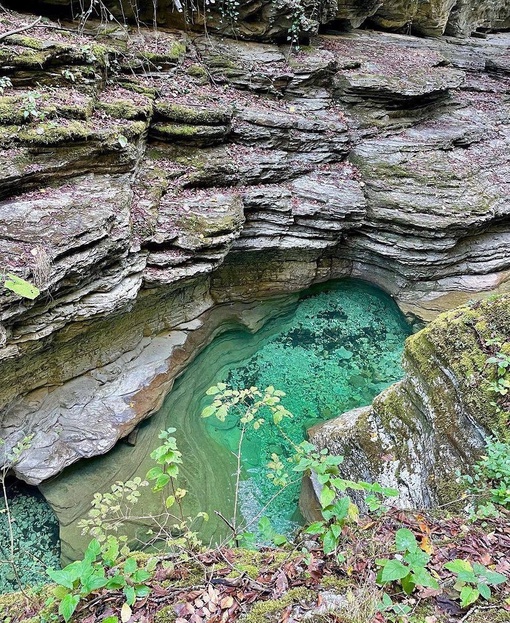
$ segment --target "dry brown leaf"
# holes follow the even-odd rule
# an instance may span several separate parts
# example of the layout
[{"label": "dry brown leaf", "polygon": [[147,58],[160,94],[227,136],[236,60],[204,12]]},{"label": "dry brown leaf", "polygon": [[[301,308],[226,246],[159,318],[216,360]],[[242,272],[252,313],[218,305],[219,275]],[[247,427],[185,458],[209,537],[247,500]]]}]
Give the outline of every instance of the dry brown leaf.
[{"label": "dry brown leaf", "polygon": [[228,609],[233,606],[234,601],[232,597],[230,596],[226,596],[224,597],[223,597],[220,603],[220,608],[224,610],[224,609]]}]

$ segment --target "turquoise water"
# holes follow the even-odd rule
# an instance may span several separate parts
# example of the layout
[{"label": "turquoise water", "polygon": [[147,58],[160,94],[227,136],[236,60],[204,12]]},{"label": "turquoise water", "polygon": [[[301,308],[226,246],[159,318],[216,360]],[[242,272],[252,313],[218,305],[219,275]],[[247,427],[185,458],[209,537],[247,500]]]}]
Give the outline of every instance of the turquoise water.
[{"label": "turquoise water", "polygon": [[[271,322],[265,329],[266,338],[259,342],[255,354],[235,363],[228,369],[223,368],[214,378],[214,382],[223,381],[237,389],[253,386],[264,388],[271,385],[287,393],[282,403],[294,416],[283,421],[285,432],[295,444],[305,439],[307,428],[354,408],[369,404],[379,392],[402,377],[401,357],[405,338],[409,335],[410,329],[394,302],[378,289],[358,281],[343,281],[312,289],[303,296],[293,312]],[[259,430],[247,429],[243,443],[243,479],[240,499],[243,516],[252,529],[266,502],[274,496],[275,488],[267,476],[266,466],[274,452],[284,459],[293,454],[292,446],[273,425],[265,424]],[[299,483],[285,491],[262,513],[270,518],[276,530],[289,531],[299,519],[297,511]],[[240,430],[236,416],[232,415],[222,424],[212,417],[205,420],[205,431],[215,442],[231,452],[237,452]],[[233,340],[256,340],[258,336],[229,336]],[[186,384],[186,373],[178,382]],[[200,408],[207,403],[207,399],[201,401]]]},{"label": "turquoise water", "polygon": [[[107,454],[72,466],[56,479],[42,487],[45,496],[61,514],[62,549],[67,558],[80,557],[88,541],[77,524],[88,512],[95,491],[108,492],[113,482],[142,477],[155,465],[149,453],[161,443],[158,434],[163,429],[173,426],[183,460],[177,485],[189,490],[184,500],[185,514],[193,517],[201,511],[207,512],[211,520],[194,524],[204,542],[221,542],[230,532],[214,511],[219,511],[228,519],[232,518],[235,495],[236,450],[240,432],[234,417],[222,423],[212,418],[204,419],[199,416],[211,399],[206,394],[207,388],[221,381],[240,387],[255,385],[261,388],[271,385],[287,393],[283,403],[295,416],[284,422],[286,434],[297,443],[305,439],[307,428],[356,407],[368,404],[381,390],[402,377],[400,362],[404,341],[411,331],[392,299],[379,290],[359,281],[344,280],[311,289],[300,296],[292,295],[245,305],[244,313],[251,318],[249,326],[260,325],[262,319],[269,319],[255,334],[235,323],[227,305],[218,309],[219,318],[225,318],[224,329],[190,364],[175,383],[159,412],[140,425],[135,447],[120,442]],[[290,445],[273,428],[265,426],[246,435],[243,453],[240,507],[245,520],[252,523],[275,490],[267,477],[266,464],[274,451],[284,458],[292,452]],[[299,487],[297,483],[277,499],[266,513],[278,530],[290,530],[300,520],[297,510]],[[155,495],[149,487],[143,487],[138,507],[144,516],[159,515],[164,495]],[[124,525],[123,531],[138,544],[147,540],[148,520]],[[79,499],[73,497],[73,507],[69,509],[69,500],[76,490],[80,491]]]}]

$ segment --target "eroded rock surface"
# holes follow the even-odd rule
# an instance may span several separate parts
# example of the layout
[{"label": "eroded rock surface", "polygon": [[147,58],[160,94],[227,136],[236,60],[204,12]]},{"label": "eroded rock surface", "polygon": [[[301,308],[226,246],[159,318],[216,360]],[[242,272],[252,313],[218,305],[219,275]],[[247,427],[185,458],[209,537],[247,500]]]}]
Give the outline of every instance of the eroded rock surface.
[{"label": "eroded rock surface", "polygon": [[[43,293],[32,303],[5,292],[0,293],[0,422],[7,449],[25,435],[35,434],[31,448],[15,472],[29,482],[38,483],[80,458],[103,452],[159,407],[176,374],[225,320],[218,315],[199,340],[193,333],[215,306],[298,291],[315,282],[341,277],[362,277],[391,293],[403,309],[425,320],[460,303],[510,288],[509,177],[509,35],[500,33],[483,40],[429,39],[367,31],[317,37],[311,46],[292,54],[281,45],[198,37],[188,39],[180,32],[139,30],[131,37],[96,38],[69,34],[46,20],[39,29],[0,40],[0,72],[10,80],[0,98],[0,268],[35,281]],[[341,3],[330,10],[356,25],[362,17],[361,4],[374,20],[389,3]],[[29,18],[0,12],[0,32],[27,23]]]}]

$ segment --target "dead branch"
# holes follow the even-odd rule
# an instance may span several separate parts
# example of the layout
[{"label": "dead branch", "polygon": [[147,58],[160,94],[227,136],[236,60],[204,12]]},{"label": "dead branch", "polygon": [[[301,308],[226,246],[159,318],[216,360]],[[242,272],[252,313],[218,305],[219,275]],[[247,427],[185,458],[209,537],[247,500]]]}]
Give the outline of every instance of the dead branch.
[{"label": "dead branch", "polygon": [[4,33],[0,34],[0,41],[12,35],[18,34],[22,32],[24,32],[32,28],[38,24],[42,19],[42,16],[40,16],[32,23],[23,27],[11,30]]}]

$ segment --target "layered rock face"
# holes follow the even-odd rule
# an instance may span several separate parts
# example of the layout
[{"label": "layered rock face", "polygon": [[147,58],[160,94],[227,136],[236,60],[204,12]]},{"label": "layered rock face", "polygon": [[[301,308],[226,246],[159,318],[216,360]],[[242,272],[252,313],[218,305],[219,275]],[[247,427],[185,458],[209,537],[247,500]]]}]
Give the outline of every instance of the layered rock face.
[{"label": "layered rock face", "polygon": [[[425,329],[407,340],[403,360],[406,373],[405,378],[379,395],[371,406],[354,410],[310,430],[311,440],[321,448],[326,447],[332,452],[346,457],[341,468],[349,478],[380,482],[398,489],[400,494],[396,501],[403,508],[426,508],[459,500],[461,488],[456,486],[454,474],[468,472],[474,458],[481,453],[486,435],[495,434],[501,437],[508,434],[509,402],[490,387],[497,378],[497,366],[488,363],[488,359],[501,349],[508,350],[510,330],[510,295],[495,298],[442,314]],[[310,488],[308,484],[303,490],[302,507],[310,515]],[[313,483],[317,492],[320,485]]]},{"label": "layered rock face", "polygon": [[[186,24],[193,29],[201,30],[205,27],[211,32],[248,39],[270,40],[279,39],[283,41],[316,35],[320,26],[331,24],[342,29],[358,28],[363,25],[373,25],[388,30],[435,37],[445,34],[466,37],[479,30],[505,29],[510,27],[510,8],[506,0],[492,0],[484,2],[477,0],[262,0],[238,3],[233,0],[205,1],[203,7],[184,0],[159,0],[155,9],[152,0],[103,0],[92,14],[107,18],[128,19],[146,24],[156,23],[162,26],[182,27]],[[39,0],[36,5],[44,9],[52,9],[73,18],[90,17],[90,11],[81,9],[77,3],[66,0]],[[33,3],[26,2],[28,10],[34,10]],[[18,10],[22,10],[19,1],[12,6]]]},{"label": "layered rock face", "polygon": [[[149,30],[136,31],[128,40],[118,31],[109,38],[72,34],[47,21],[32,30],[0,40],[0,62],[5,94],[0,99],[0,268],[33,280],[43,293],[32,303],[2,291],[0,298],[0,421],[7,448],[32,433],[31,448],[14,470],[22,478],[37,484],[80,458],[104,452],[159,407],[176,374],[215,333],[233,322],[229,304],[298,291],[315,282],[338,277],[361,277],[389,291],[405,311],[425,320],[464,301],[508,288],[510,281],[508,73],[510,64],[507,34],[491,35],[485,40],[426,40],[400,35],[365,32],[320,37],[297,53],[280,46]],[[0,12],[0,32],[7,32],[32,20]]]}]

